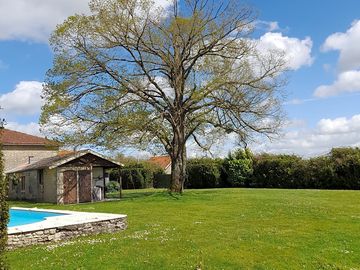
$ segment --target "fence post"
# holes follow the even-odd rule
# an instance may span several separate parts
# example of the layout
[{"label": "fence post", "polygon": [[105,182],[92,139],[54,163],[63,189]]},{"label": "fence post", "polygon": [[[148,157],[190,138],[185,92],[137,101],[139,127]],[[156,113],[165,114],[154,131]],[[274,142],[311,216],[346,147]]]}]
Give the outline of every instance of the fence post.
[{"label": "fence post", "polygon": [[121,200],[122,197],[122,179],[120,167],[119,167],[118,171],[119,175],[119,194]]}]

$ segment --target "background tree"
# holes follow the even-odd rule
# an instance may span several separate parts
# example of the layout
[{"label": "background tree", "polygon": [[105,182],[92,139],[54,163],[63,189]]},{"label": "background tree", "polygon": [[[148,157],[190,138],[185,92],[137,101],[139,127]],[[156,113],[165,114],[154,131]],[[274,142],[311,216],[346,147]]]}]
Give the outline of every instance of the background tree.
[{"label": "background tree", "polygon": [[[6,179],[4,175],[3,166],[3,162],[2,147],[0,144],[0,269],[7,269],[7,264],[5,258],[5,252],[7,244],[7,227],[9,216],[8,209],[8,205],[6,199],[7,198],[8,184]],[[0,131],[0,137],[1,135],[1,129]]]},{"label": "background tree", "polygon": [[192,0],[176,1],[168,11],[157,8],[150,0],[94,0],[90,2],[91,15],[77,15],[69,17],[52,35],[51,42],[55,57],[52,69],[48,72],[44,92],[45,104],[42,111],[41,124],[48,133],[69,144],[85,144],[116,148],[120,146],[134,146],[153,151],[167,152],[172,159],[171,191],[182,192],[184,183],[186,164],[186,141],[193,140],[203,149],[208,150],[214,139],[229,133],[236,133],[241,141],[247,140],[257,133],[269,135],[275,132],[281,121],[279,88],[283,82],[284,63],[282,55],[273,51],[260,52],[250,35],[253,28],[254,15],[250,7],[240,5],[238,1]]}]

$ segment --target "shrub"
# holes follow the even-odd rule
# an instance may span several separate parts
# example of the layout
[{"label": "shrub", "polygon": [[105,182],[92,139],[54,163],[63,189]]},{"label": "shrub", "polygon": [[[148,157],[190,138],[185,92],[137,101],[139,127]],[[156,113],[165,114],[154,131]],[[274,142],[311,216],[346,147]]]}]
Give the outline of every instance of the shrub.
[{"label": "shrub", "polygon": [[316,157],[308,160],[304,160],[297,156],[291,155],[276,155],[264,154],[256,157],[254,161],[254,165],[253,184],[258,187],[285,188],[305,188],[328,189],[360,189],[360,148],[335,148],[326,156]]},{"label": "shrub", "polygon": [[221,159],[201,158],[197,158],[195,159],[189,159],[187,163],[187,180],[185,184],[187,188],[211,188],[218,187],[220,183],[220,178],[221,174],[222,164],[223,163]]},{"label": "shrub", "polygon": [[[139,189],[153,187],[153,183],[155,174],[162,172],[161,168],[155,165],[145,161],[129,161],[120,169],[120,173],[122,178],[122,187],[125,189]],[[113,170],[110,174],[110,180],[118,181],[119,177],[119,170]]]},{"label": "shrub", "polygon": [[0,145],[0,269],[6,269],[7,267],[5,259],[5,251],[7,243],[7,225],[9,217],[8,206],[8,205],[6,201],[8,189],[8,185],[7,180],[4,176],[3,171],[3,161],[2,148]]},{"label": "shrub", "polygon": [[307,161],[307,174],[308,184],[305,188],[325,189],[329,189],[334,188],[335,184],[338,180],[336,175],[332,161],[329,157],[325,156],[326,157],[320,157],[312,158]]},{"label": "shrub", "polygon": [[233,153],[229,153],[228,157],[225,159],[224,166],[226,173],[226,180],[227,186],[237,187],[244,186],[248,187],[250,185],[250,181],[253,173],[253,155],[249,149],[244,150],[240,149]]},{"label": "shrub", "polygon": [[360,189],[360,148],[335,148],[331,150],[329,157],[331,161],[337,180],[333,185],[332,188],[340,189]]},{"label": "shrub", "polygon": [[264,154],[257,156],[254,160],[254,169],[253,178],[252,182],[254,186],[259,187],[282,188],[303,188],[306,181],[305,173],[306,169],[306,164],[300,157],[293,155],[281,155]]},{"label": "shrub", "polygon": [[171,179],[171,175],[160,173],[158,173],[154,175],[154,179],[153,184],[154,188],[169,188],[170,186]]},{"label": "shrub", "polygon": [[105,190],[106,192],[111,193],[116,192],[120,190],[120,184],[118,182],[114,181],[109,181],[106,185]]}]

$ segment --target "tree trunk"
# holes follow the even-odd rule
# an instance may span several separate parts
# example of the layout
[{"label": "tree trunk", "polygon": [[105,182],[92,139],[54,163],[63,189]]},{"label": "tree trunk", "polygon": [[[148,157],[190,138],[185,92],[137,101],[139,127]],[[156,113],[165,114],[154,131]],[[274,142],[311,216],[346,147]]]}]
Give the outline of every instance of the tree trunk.
[{"label": "tree trunk", "polygon": [[171,158],[171,177],[170,192],[182,193],[184,188],[184,184],[186,176],[186,147],[185,143],[186,143],[183,130],[180,127],[180,135],[175,135],[173,139],[173,144],[172,151],[169,153]]},{"label": "tree trunk", "polygon": [[186,176],[186,150],[185,145],[178,155],[172,156],[171,157],[171,162],[172,160],[171,167],[171,179],[170,192],[173,192],[182,193],[184,188],[184,184]]}]

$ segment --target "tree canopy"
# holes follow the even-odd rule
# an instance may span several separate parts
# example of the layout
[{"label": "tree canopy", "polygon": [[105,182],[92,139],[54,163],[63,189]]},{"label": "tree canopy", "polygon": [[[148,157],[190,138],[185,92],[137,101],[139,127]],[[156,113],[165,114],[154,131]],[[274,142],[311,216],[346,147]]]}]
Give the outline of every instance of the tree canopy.
[{"label": "tree canopy", "polygon": [[282,120],[279,89],[283,84],[285,64],[281,53],[274,51],[259,51],[256,42],[251,36],[255,16],[250,6],[240,5],[237,1],[193,0],[175,1],[170,9],[162,9],[149,0],[94,0],[90,2],[91,15],[73,15],[55,29],[50,41],[55,55],[53,67],[49,70],[44,91],[45,104],[42,111],[41,124],[53,136],[70,144],[87,144],[115,148],[122,146],[137,146],[148,150],[167,152],[172,160],[172,191],[181,191],[185,177],[186,157],[186,143],[191,139],[203,149],[208,150],[214,138],[235,132],[241,141],[246,141],[255,134],[269,135],[275,133]]}]

